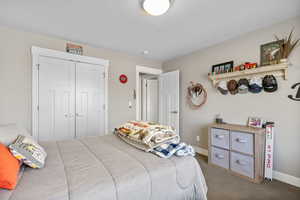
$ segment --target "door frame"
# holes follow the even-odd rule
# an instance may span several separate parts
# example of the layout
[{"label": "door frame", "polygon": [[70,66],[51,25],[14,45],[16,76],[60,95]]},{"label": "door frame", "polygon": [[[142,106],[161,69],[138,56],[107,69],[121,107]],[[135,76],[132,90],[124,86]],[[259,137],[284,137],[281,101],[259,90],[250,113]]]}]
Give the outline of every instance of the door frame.
[{"label": "door frame", "polygon": [[32,66],[32,98],[31,102],[32,102],[31,108],[32,112],[32,126],[31,128],[32,132],[32,136],[36,139],[38,138],[39,110],[39,102],[38,95],[39,81],[38,83],[39,78],[38,74],[39,66],[39,57],[42,56],[54,58],[76,62],[87,63],[96,65],[100,65],[105,67],[105,134],[108,134],[108,76],[109,64],[109,60],[79,55],[72,54],[60,51],[42,48],[35,46],[31,46]]},{"label": "door frame", "polygon": [[136,67],[136,88],[135,92],[136,100],[136,120],[141,120],[141,115],[142,111],[141,106],[141,91],[140,82],[141,84],[140,74],[145,73],[145,74],[158,75],[162,74],[164,72],[160,69],[154,68],[138,65]]}]

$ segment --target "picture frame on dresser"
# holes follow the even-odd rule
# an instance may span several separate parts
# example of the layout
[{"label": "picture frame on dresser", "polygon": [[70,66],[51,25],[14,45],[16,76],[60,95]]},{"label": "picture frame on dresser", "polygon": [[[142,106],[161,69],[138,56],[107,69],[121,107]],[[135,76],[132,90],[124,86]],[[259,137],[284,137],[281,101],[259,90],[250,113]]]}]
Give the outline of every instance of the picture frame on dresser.
[{"label": "picture frame on dresser", "polygon": [[262,128],[264,123],[264,120],[260,118],[256,117],[249,117],[248,122],[248,126],[251,127]]}]

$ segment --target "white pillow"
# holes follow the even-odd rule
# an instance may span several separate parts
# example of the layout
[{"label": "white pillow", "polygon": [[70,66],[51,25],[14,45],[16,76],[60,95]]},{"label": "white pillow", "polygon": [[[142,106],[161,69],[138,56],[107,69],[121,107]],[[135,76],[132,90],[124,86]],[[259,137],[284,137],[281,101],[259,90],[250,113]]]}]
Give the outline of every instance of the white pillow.
[{"label": "white pillow", "polygon": [[31,137],[27,130],[19,127],[15,124],[7,124],[5,125],[0,125],[0,143],[1,143],[7,146],[15,141],[19,135],[21,135],[32,138]]}]

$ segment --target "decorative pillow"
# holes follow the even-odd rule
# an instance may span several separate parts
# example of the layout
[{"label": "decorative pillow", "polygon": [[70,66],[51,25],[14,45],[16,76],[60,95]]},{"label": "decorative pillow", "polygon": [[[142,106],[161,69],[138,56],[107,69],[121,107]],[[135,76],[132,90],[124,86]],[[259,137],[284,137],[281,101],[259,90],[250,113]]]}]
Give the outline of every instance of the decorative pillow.
[{"label": "decorative pillow", "polygon": [[7,146],[15,141],[16,139],[19,135],[23,135],[27,137],[31,137],[29,133],[24,129],[17,127],[17,125],[15,124],[8,124],[4,125],[0,125],[0,142],[5,145]]},{"label": "decorative pillow", "polygon": [[13,156],[9,150],[5,145],[0,143],[0,188],[4,189],[8,189],[11,190],[15,188],[17,184],[18,179],[18,175],[20,168],[20,162]]},{"label": "decorative pillow", "polygon": [[36,142],[31,138],[25,137],[21,135],[16,139],[16,141],[12,143],[9,147],[13,155],[19,160],[23,162],[27,165],[33,168],[40,168],[44,167],[45,161],[47,155],[43,148]]}]

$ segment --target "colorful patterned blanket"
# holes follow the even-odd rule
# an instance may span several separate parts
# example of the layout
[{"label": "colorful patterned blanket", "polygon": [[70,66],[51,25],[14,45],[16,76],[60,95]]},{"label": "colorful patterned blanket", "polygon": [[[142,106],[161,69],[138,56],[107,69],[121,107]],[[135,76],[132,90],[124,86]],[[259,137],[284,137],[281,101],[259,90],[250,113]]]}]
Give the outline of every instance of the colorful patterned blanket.
[{"label": "colorful patterned blanket", "polygon": [[188,145],[187,145],[184,143],[177,143],[179,144],[171,143],[166,143],[153,149],[151,152],[163,158],[169,158],[174,155],[179,156],[177,157],[191,156],[195,156],[195,152],[192,146]]},{"label": "colorful patterned blanket", "polygon": [[184,143],[180,143],[180,138],[179,136],[172,127],[149,122],[145,122],[129,121],[116,129],[115,133],[126,142],[131,145],[139,149],[143,150],[147,152],[151,152],[161,157],[165,158],[169,158],[174,155],[181,156],[187,156],[189,155],[194,156],[195,154],[193,147],[189,146]]},{"label": "colorful patterned blanket", "polygon": [[166,143],[179,143],[180,139],[179,135],[178,135],[172,127],[168,126],[160,125],[156,123],[147,122],[129,121],[118,128],[116,129],[116,133],[123,139],[129,142],[143,146],[143,150],[149,151],[154,148]]}]

